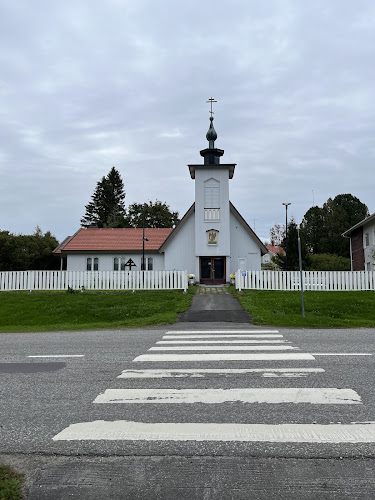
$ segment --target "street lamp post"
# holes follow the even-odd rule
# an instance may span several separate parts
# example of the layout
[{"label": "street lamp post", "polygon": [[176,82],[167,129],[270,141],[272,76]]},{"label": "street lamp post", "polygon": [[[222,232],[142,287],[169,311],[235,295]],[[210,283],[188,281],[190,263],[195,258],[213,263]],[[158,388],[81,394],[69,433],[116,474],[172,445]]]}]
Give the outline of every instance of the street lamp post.
[{"label": "street lamp post", "polygon": [[287,211],[288,207],[291,203],[289,202],[287,203],[281,203],[285,206],[286,212],[286,229],[285,242],[286,260],[285,266],[285,270],[288,271],[288,224]]},{"label": "street lamp post", "polygon": [[142,223],[143,229],[142,248],[142,259],[141,270],[144,271],[146,270],[145,261],[145,241],[149,241],[148,240],[145,236],[145,207],[143,204],[143,212],[142,216],[143,224]]}]

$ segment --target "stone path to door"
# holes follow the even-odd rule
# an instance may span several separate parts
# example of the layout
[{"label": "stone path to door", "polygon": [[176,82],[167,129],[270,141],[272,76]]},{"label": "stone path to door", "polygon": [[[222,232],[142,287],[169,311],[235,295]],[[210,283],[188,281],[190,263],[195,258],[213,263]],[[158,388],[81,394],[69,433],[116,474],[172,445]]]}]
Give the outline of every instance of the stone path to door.
[{"label": "stone path to door", "polygon": [[196,293],[199,294],[229,294],[228,287],[226,286],[217,286],[203,285],[199,285],[198,284]]},{"label": "stone path to door", "polygon": [[192,304],[189,310],[179,315],[178,322],[220,322],[243,323],[249,324],[251,317],[243,308],[237,299],[233,295],[229,293],[227,287],[203,286],[199,286],[196,294],[193,298]]}]

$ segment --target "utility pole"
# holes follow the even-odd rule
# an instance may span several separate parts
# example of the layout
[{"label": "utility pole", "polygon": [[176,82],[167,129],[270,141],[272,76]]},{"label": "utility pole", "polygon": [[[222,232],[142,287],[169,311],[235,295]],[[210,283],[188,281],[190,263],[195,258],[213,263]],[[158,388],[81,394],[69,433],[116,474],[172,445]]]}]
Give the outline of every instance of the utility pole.
[{"label": "utility pole", "polygon": [[298,248],[299,258],[300,278],[301,295],[302,307],[302,313],[303,319],[305,316],[304,297],[304,285],[303,281],[302,262],[301,248],[300,231],[298,227]]},{"label": "utility pole", "polygon": [[286,246],[286,261],[285,270],[288,271],[288,225],[287,210],[289,205],[291,205],[291,203],[289,202],[287,203],[281,203],[285,206],[286,210],[286,234],[285,239],[286,243],[285,248]]},{"label": "utility pole", "polygon": [[147,240],[149,239],[145,238],[145,207],[143,204],[143,218],[142,216],[143,222],[143,229],[142,248],[142,256],[141,271],[145,271],[146,270],[145,261],[145,241],[149,241]]}]

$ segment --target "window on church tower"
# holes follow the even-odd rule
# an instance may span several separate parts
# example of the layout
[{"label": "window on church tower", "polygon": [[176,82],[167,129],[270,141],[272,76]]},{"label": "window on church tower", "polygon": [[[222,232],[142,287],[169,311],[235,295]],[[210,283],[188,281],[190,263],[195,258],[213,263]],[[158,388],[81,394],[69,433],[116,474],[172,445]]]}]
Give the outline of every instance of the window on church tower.
[{"label": "window on church tower", "polygon": [[204,182],[204,208],[220,208],[220,182],[213,178],[210,178]]},{"label": "window on church tower", "polygon": [[205,221],[220,220],[220,182],[214,178],[210,178],[204,182],[204,217]]}]

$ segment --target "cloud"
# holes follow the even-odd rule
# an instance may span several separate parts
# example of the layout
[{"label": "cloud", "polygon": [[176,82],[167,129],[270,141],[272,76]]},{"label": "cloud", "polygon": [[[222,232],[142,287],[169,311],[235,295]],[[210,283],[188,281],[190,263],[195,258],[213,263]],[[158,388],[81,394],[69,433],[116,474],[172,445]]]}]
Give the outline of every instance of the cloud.
[{"label": "cloud", "polygon": [[1,97],[0,132],[0,211],[5,228],[18,232],[31,232],[36,224],[55,233],[60,240],[75,230],[98,180],[115,164],[125,179],[127,203],[157,198],[170,204],[172,209],[183,213],[193,201],[194,183],[189,177],[186,164],[202,161],[198,150],[205,148],[209,114],[206,99],[212,95],[217,99],[214,110],[217,145],[225,150],[225,161],[237,163],[235,175],[231,183],[231,199],[247,220],[257,219],[256,228],[261,238],[267,238],[270,225],[284,220],[283,201],[292,201],[291,212],[299,222],[312,203],[312,189],[318,204],[342,192],[352,192],[375,211],[371,182],[374,160],[374,87],[375,7],[370,0],[361,0],[360,4],[338,0],[311,3],[286,0],[216,2],[214,13],[211,5],[194,0],[177,6],[169,0],[162,2],[111,0],[104,3],[98,1],[32,2],[6,0],[2,6],[3,27],[0,35]]}]

